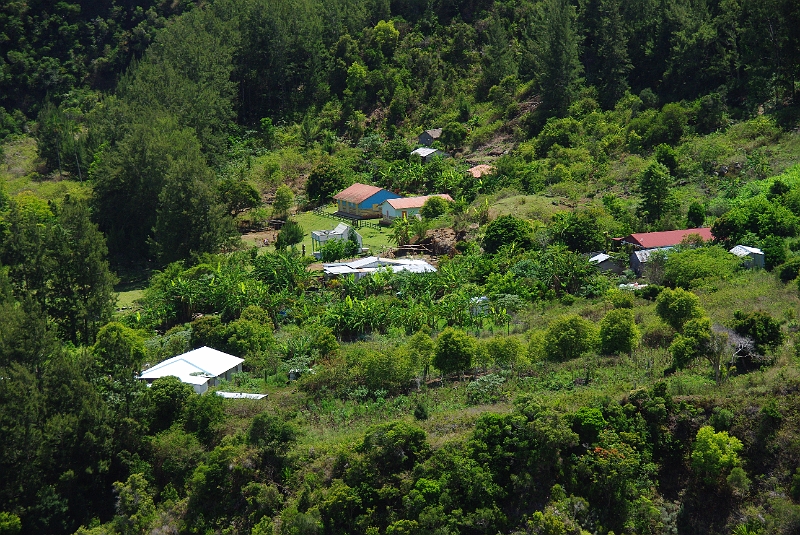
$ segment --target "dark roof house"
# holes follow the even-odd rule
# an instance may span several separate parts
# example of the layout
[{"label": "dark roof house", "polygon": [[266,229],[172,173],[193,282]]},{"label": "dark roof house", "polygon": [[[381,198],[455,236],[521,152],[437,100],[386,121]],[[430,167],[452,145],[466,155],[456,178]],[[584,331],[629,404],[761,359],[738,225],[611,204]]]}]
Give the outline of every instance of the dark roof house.
[{"label": "dark roof house", "polygon": [[442,133],[442,128],[436,128],[434,129],[430,129],[425,131],[418,136],[419,143],[426,146],[430,146],[433,142],[441,137]]}]

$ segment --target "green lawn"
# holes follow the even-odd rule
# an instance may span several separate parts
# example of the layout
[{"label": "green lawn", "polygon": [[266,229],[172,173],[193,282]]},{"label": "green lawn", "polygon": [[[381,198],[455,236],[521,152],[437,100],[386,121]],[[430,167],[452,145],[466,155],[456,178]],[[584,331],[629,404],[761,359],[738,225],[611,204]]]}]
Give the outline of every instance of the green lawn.
[{"label": "green lawn", "polygon": [[117,307],[119,309],[124,309],[139,308],[135,303],[135,301],[143,296],[144,291],[140,289],[138,290],[131,290],[127,291],[119,292],[118,296]]},{"label": "green lawn", "polygon": [[[304,212],[296,215],[294,218],[303,228],[305,235],[302,245],[305,245],[307,254],[311,255],[311,232],[317,230],[329,230],[335,228],[340,221],[335,219],[322,216],[312,212]],[[367,227],[363,227],[356,230],[362,237],[364,247],[369,248],[369,253],[375,255],[380,255],[389,248],[394,247],[390,239],[390,231],[388,227],[381,227],[380,230]],[[335,212],[335,206],[331,205],[324,210],[329,213]],[[369,222],[377,222],[377,220],[373,220]]]}]

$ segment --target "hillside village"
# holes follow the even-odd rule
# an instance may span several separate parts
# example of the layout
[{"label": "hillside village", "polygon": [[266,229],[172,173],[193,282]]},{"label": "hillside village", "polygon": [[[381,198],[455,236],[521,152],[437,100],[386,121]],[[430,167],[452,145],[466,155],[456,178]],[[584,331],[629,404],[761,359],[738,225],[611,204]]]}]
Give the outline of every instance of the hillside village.
[{"label": "hillside village", "polygon": [[558,0],[398,1],[247,0],[66,2],[10,2],[0,11],[0,534],[144,535],[149,534],[262,535],[792,535],[800,532],[800,146],[800,9],[793,0],[681,1]]}]

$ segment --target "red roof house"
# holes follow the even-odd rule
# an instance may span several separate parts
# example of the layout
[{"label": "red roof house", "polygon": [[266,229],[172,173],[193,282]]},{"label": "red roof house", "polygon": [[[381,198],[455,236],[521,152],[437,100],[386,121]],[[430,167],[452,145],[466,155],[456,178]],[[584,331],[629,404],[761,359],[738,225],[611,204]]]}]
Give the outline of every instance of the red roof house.
[{"label": "red roof house", "polygon": [[449,194],[436,194],[436,195],[389,199],[383,203],[382,207],[383,221],[390,222],[398,217],[408,218],[417,216],[420,209],[429,198],[434,197],[440,197],[450,202],[454,202]]},{"label": "red roof house", "polygon": [[614,240],[624,244],[629,244],[639,249],[649,249],[675,246],[681,243],[686,237],[694,234],[700,236],[703,240],[708,241],[713,239],[710,228],[694,228],[690,229],[643,233],[634,233],[622,238],[620,238]]},{"label": "red roof house", "polygon": [[334,196],[333,199],[337,201],[337,212],[352,218],[361,219],[377,218],[381,217],[381,204],[388,199],[398,198],[399,195],[379,187],[359,183],[355,183]]}]

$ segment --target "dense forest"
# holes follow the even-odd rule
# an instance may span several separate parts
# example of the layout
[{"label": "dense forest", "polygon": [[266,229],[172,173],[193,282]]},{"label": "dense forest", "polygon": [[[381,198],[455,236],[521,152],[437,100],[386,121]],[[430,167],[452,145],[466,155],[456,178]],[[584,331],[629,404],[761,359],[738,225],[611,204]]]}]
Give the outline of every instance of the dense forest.
[{"label": "dense forest", "polygon": [[[800,532],[800,3],[791,0],[205,0],[11,1],[0,7],[0,534],[99,534],[530,534],[545,535],[792,534]],[[318,259],[306,254],[310,231],[336,226],[332,196],[358,182],[404,195],[432,195],[415,218],[358,228],[370,253],[395,256],[427,249],[435,273],[381,271],[364,277],[323,278]],[[141,382],[143,370],[203,345],[243,358],[243,370],[202,395],[173,376]],[[692,233],[672,249],[653,252],[640,273],[629,262],[631,248],[614,239],[634,233],[710,227],[711,241]],[[438,128],[440,157],[427,162],[411,154],[422,131]],[[332,241],[321,248],[323,262],[350,259],[358,252],[354,243]],[[763,269],[728,252],[739,244],[763,251]],[[619,269],[605,272],[588,259],[602,250]],[[267,394],[265,399],[227,399],[213,391]]]}]

